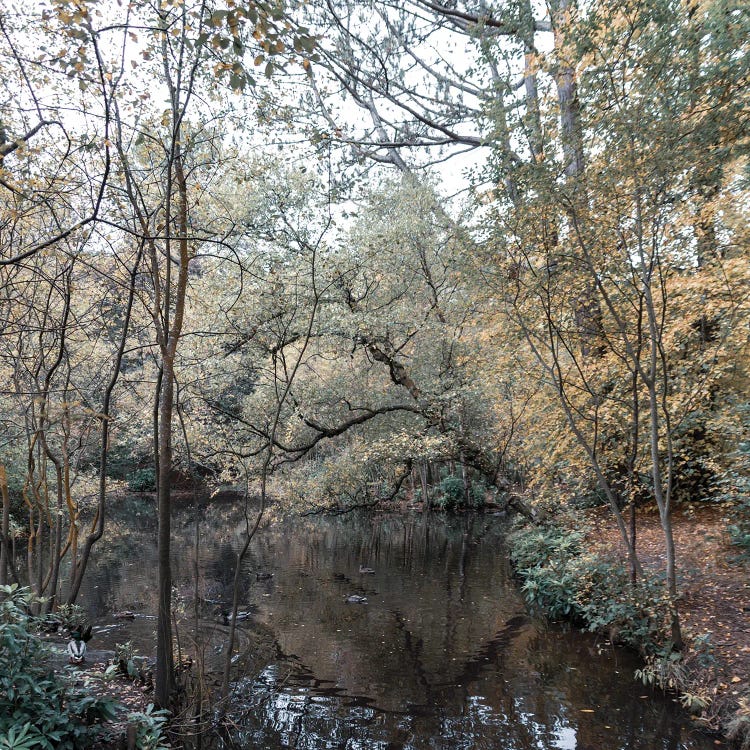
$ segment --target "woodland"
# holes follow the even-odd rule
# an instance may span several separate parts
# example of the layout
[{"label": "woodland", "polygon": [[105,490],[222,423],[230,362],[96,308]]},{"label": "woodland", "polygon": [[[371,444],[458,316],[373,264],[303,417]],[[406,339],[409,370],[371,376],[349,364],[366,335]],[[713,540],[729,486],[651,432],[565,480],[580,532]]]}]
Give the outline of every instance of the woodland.
[{"label": "woodland", "polygon": [[[176,485],[227,488],[259,498],[261,511],[310,512],[413,505],[447,513],[494,507],[519,520],[512,554],[529,600],[554,615],[574,615],[593,628],[616,630],[645,656],[644,679],[679,691],[687,708],[750,748],[748,674],[717,714],[710,685],[681,667],[706,644],[682,623],[680,548],[672,522],[685,509],[711,519],[728,540],[736,580],[746,580],[750,532],[750,166],[748,162],[750,11],[738,0],[380,0],[121,0],[48,0],[5,4],[0,12],[0,572],[6,625],[23,611],[40,618],[75,604],[95,546],[108,534],[109,503],[122,491],[155,492],[158,518],[158,633],[154,701],[168,709],[175,691],[169,545]],[[608,539],[607,565],[572,553]],[[640,549],[640,512],[649,513],[649,555]]]}]

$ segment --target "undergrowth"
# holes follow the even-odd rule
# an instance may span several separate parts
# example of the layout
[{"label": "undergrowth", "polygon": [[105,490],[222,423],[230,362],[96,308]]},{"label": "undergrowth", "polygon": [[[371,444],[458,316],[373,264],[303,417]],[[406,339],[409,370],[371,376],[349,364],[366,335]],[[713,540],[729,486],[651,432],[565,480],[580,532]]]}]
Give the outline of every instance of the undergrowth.
[{"label": "undergrowth", "polygon": [[[711,710],[715,692],[714,668],[716,663],[709,638],[696,639],[687,653],[676,652],[670,639],[670,604],[663,580],[654,576],[644,576],[634,586],[623,566],[586,550],[583,531],[548,526],[519,529],[509,536],[510,558],[522,583],[521,588],[529,604],[551,620],[567,619],[583,629],[606,635],[613,642],[636,649],[644,659],[644,666],[634,675],[645,684],[678,693],[680,703],[694,714],[702,714],[703,723],[713,729],[717,723],[717,713]],[[745,730],[743,722],[738,720],[737,734]]]},{"label": "undergrowth", "polygon": [[[123,707],[113,698],[100,694],[98,677],[70,668],[57,672],[49,667],[50,650],[36,629],[45,622],[28,614],[35,600],[29,590],[15,585],[0,587],[0,750],[82,750],[86,748],[112,746],[108,724],[117,718]],[[134,729],[135,746],[141,750],[165,750],[165,730],[168,712],[155,710],[151,705],[145,711],[130,713],[126,721]],[[61,608],[54,618],[57,622],[79,621],[83,614],[80,608]]]},{"label": "undergrowth", "polygon": [[0,597],[4,597],[0,605],[0,750],[31,750],[35,748],[70,750],[88,747],[102,736],[105,723],[114,719],[118,705],[112,698],[99,696],[89,690],[79,674],[68,671],[58,673],[50,670],[48,647],[34,630],[34,620],[28,613],[32,598],[28,590],[15,585],[0,587]]}]

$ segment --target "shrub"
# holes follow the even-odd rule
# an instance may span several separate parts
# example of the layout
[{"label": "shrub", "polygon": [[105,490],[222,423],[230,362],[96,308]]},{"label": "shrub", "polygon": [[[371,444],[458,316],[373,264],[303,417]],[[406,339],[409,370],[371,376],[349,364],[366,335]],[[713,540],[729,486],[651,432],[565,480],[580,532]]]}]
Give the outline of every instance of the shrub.
[{"label": "shrub", "polygon": [[511,561],[523,580],[522,590],[528,602],[539,608],[551,619],[565,617],[578,620],[581,614],[578,598],[579,584],[571,563],[581,552],[582,534],[550,526],[523,529],[511,535]]},{"label": "shrub", "polygon": [[152,492],[156,490],[156,476],[155,469],[151,468],[143,468],[131,472],[127,477],[128,489],[133,492]]},{"label": "shrub", "polygon": [[591,556],[575,561],[578,570],[579,590],[577,596],[581,615],[589,631],[606,633],[611,641],[629,646],[646,655],[658,652],[662,647],[669,615],[669,603],[662,581],[652,578],[641,578],[637,585],[633,586],[626,571],[620,566],[595,556]]},{"label": "shrub", "polygon": [[659,652],[665,639],[669,608],[662,582],[654,579],[643,579],[634,588],[630,583],[627,572],[620,566],[592,554],[583,554],[583,533],[556,527],[533,527],[514,532],[509,538],[511,560],[522,581],[522,590],[527,600],[552,619],[567,618],[593,632],[606,633],[611,640],[636,648],[646,655]]},{"label": "shrub", "polygon": [[490,489],[485,481],[480,477],[476,477],[472,479],[471,486],[471,503],[473,507],[479,509],[485,506],[487,495]]},{"label": "shrub", "polygon": [[442,479],[439,485],[439,489],[440,497],[437,504],[443,509],[449,511],[454,510],[460,507],[464,504],[464,484],[462,479],[453,475],[449,475]]},{"label": "shrub", "polygon": [[[528,600],[550,618],[570,618],[590,631],[607,634],[610,640],[635,648],[644,656],[645,664],[635,675],[646,684],[677,692],[678,699],[685,708],[695,713],[705,712],[714,699],[710,686],[715,677],[706,678],[706,670],[715,669],[716,662],[709,636],[697,637],[689,656],[673,651],[670,636],[670,602],[663,580],[657,577],[643,577],[634,586],[622,565],[583,552],[581,533],[553,527],[522,528],[509,536],[510,558],[523,581],[522,590]],[[745,750],[750,750],[750,719],[746,713],[738,712],[733,725],[738,744]]]},{"label": "shrub", "polygon": [[128,722],[135,727],[135,746],[141,750],[166,750],[170,746],[166,743],[165,734],[166,724],[169,712],[163,709],[154,710],[154,704],[149,704],[145,711],[128,713]]},{"label": "shrub", "polygon": [[21,589],[15,585],[0,587],[0,595],[5,597],[0,606],[0,748],[12,748],[28,750],[35,748],[72,750],[90,745],[101,731],[101,722],[113,720],[117,705],[112,699],[93,696],[74,685],[70,674],[55,674],[48,666],[48,650],[43,641],[31,628],[32,621],[27,612],[32,599],[27,589]]},{"label": "shrub", "polygon": [[742,439],[737,440],[735,450],[728,454],[731,466],[720,476],[715,484],[716,491],[715,500],[727,503],[731,509],[728,528],[732,543],[739,549],[740,557],[750,558],[750,409],[742,411],[744,419]]},{"label": "shrub", "polygon": [[728,526],[732,544],[739,548],[740,557],[750,557],[750,497],[744,496],[733,508],[732,519],[733,523]]},{"label": "shrub", "polygon": [[522,590],[528,602],[533,605],[538,606],[550,619],[558,619],[566,617],[573,619],[579,619],[581,612],[576,600],[577,583],[574,577],[564,564],[535,567],[522,571],[524,579]]},{"label": "shrub", "polygon": [[545,527],[527,527],[512,533],[509,537],[511,561],[516,569],[520,571],[539,566],[545,566],[554,561],[567,560],[579,555],[582,550],[583,535],[579,532],[571,531],[556,527],[549,526]]}]

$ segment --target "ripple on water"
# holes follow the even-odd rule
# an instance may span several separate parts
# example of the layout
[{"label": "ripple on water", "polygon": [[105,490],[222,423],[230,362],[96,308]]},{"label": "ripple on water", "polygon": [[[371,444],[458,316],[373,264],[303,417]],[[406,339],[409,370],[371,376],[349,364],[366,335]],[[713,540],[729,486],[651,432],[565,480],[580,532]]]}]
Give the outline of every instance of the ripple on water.
[{"label": "ripple on water", "polygon": [[[274,526],[255,537],[244,568],[240,609],[254,614],[239,630],[239,665],[248,672],[236,675],[232,713],[240,744],[265,748],[349,748],[554,750],[714,750],[712,741],[691,730],[686,716],[659,695],[642,699],[643,689],[631,679],[636,663],[628,653],[599,647],[594,638],[549,627],[529,617],[509,572],[503,546],[504,520],[492,517],[388,516],[350,516],[331,519],[308,519]],[[109,557],[81,602],[95,612],[102,639],[132,639],[142,654],[154,648],[154,622],[140,618],[128,623],[107,623],[107,612],[130,609],[149,615],[156,609],[149,560],[156,561],[152,538],[144,535]],[[204,528],[201,562],[204,589],[223,597],[233,574],[232,561],[242,539],[240,518],[233,534],[226,516],[219,531]],[[174,579],[178,592],[192,592],[192,531],[186,525],[184,541],[175,540]],[[219,664],[228,629],[206,617],[201,630]],[[188,595],[176,607],[185,609],[184,628],[188,627],[192,604]],[[261,649],[254,628],[266,627],[268,642]],[[346,604],[347,595],[366,596],[367,604]],[[377,574],[359,573],[363,559]],[[128,554],[137,555],[139,565],[128,565]],[[255,571],[273,572],[259,581]]]}]

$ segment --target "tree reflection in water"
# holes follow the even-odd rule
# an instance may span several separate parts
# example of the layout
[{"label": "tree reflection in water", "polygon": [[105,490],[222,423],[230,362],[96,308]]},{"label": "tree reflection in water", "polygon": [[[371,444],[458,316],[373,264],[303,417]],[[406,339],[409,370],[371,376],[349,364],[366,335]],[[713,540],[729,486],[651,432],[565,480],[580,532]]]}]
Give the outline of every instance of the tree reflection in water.
[{"label": "tree reflection in water", "polygon": [[[503,520],[491,516],[353,516],[307,519],[275,525],[256,536],[246,565],[242,608],[255,614],[242,627],[264,626],[274,634],[278,655],[254,674],[236,675],[231,714],[238,746],[268,748],[363,748],[553,750],[709,750],[713,742],[690,730],[687,719],[669,700],[649,695],[633,680],[634,659],[583,634],[548,627],[526,615],[523,602],[509,574],[503,546]],[[227,514],[208,515],[202,564],[205,587],[215,582],[222,590],[231,571],[231,551],[241,543],[240,526],[228,525]],[[98,589],[93,601],[113,601],[113,609],[133,608],[128,592],[144,597],[138,565],[116,577],[108,567],[106,579],[119,587],[105,596]],[[191,565],[190,530],[186,528],[183,549],[176,556],[176,582],[189,590]],[[346,604],[351,593],[367,597],[367,604]],[[363,560],[377,572],[364,576],[358,572]],[[262,569],[275,575],[258,582],[256,572]]]}]

